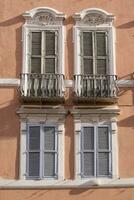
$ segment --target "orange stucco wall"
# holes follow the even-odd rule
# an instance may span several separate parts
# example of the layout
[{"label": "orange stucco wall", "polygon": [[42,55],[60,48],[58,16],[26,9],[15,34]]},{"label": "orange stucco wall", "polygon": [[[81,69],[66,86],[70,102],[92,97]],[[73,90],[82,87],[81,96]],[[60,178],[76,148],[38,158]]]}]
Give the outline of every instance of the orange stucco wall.
[{"label": "orange stucco wall", "polygon": [[[22,25],[25,22],[21,14],[36,7],[51,7],[68,15],[65,21],[66,32],[65,55],[65,74],[68,79],[72,79],[73,73],[73,51],[72,34],[73,20],[72,15],[77,12],[81,11],[82,9],[95,7],[103,9],[115,15],[116,19],[114,23],[116,30],[116,68],[118,77],[125,79],[133,79],[134,65],[133,59],[134,53],[134,0],[57,0],[59,1],[51,0],[1,0],[0,3],[0,78],[19,78],[19,74],[21,73],[22,61],[22,45],[21,41],[22,37]],[[17,179],[19,172],[19,119],[16,113],[16,111],[20,104],[19,99],[19,94],[16,88],[8,87],[4,88],[0,88],[0,167],[0,177],[11,179],[13,178]],[[134,177],[134,88],[123,88],[119,92],[119,99],[118,104],[120,108],[121,112],[120,116],[118,118],[118,125],[119,131],[118,135],[119,147],[119,171],[120,177]],[[134,189],[125,189],[100,189],[95,190],[91,189],[45,190],[0,190],[0,200],[22,200],[26,199],[30,200],[37,199],[35,200],[47,199],[51,200],[56,198],[64,200],[72,199],[93,199],[91,200],[103,199],[104,193],[105,192],[106,200],[107,196],[111,200],[127,200],[125,199],[133,200],[134,193]],[[69,179],[73,179],[74,175],[74,131],[73,116],[68,115],[65,122],[66,127],[65,136],[65,178]],[[67,91],[66,96],[66,106],[72,106],[72,101],[70,97],[71,92]]]},{"label": "orange stucco wall", "polygon": [[119,189],[76,189],[72,189],[54,190],[56,189],[48,190],[6,190],[0,191],[0,199],[3,200],[9,200],[7,199],[16,200],[45,200],[43,199],[53,200],[57,199],[62,200],[82,200],[106,200],[106,199],[113,200],[133,200],[134,193],[134,189],[130,188],[129,189],[121,188]]}]

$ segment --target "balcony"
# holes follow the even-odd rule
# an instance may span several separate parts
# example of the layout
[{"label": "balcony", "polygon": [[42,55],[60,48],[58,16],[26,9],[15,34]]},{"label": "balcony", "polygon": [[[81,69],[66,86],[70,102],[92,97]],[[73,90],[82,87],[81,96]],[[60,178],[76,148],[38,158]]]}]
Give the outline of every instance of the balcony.
[{"label": "balcony", "polygon": [[116,83],[117,77],[114,75],[76,75],[74,76],[75,88],[75,96],[77,101],[97,102],[107,102],[112,103],[116,102],[117,98],[117,87]]},{"label": "balcony", "polygon": [[62,74],[46,74],[28,73],[25,73],[21,74],[21,87],[20,85],[21,96],[24,101],[60,101],[64,99],[64,75]]}]

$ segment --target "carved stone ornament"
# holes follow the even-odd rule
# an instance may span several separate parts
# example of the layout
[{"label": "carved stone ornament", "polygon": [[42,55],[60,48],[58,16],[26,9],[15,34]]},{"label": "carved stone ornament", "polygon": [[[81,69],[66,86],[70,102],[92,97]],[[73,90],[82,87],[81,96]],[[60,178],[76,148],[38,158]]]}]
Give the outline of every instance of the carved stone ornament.
[{"label": "carved stone ornament", "polygon": [[103,16],[97,13],[92,13],[94,14],[90,14],[86,15],[82,21],[84,24],[87,24],[91,26],[93,25],[93,26],[97,25],[104,24],[105,20]]},{"label": "carved stone ornament", "polygon": [[114,15],[107,12],[101,9],[93,8],[89,8],[91,9],[87,9],[80,11],[82,12],[77,13],[76,12],[74,16],[73,16],[77,25],[83,25],[94,26],[98,26],[104,24],[108,25],[106,26],[111,26],[114,19]]},{"label": "carved stone ornament", "polygon": [[55,24],[55,20],[53,16],[51,14],[47,13],[38,13],[38,14],[34,16],[34,18],[29,20],[29,24],[36,24],[44,26],[43,25],[45,26],[46,25],[54,25]]},{"label": "carved stone ornament", "polygon": [[24,19],[25,17],[26,22],[25,22],[26,24],[35,25],[43,26],[48,25],[62,25],[63,23],[64,18],[65,20],[65,14],[57,11],[57,10],[51,8],[45,7],[38,7],[40,8],[35,8],[29,11],[26,11],[23,15]]}]

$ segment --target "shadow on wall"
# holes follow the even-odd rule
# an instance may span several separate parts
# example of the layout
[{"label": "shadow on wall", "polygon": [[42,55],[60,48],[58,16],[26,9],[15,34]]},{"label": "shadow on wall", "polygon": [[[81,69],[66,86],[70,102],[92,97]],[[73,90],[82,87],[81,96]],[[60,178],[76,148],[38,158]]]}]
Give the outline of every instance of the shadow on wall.
[{"label": "shadow on wall", "polygon": [[16,39],[15,43],[16,47],[15,53],[16,69],[16,77],[17,79],[20,75],[22,67],[22,24],[24,24],[24,20],[22,15],[19,15],[11,19],[5,20],[7,21],[0,22],[0,27],[8,27],[19,24],[21,25],[15,29],[16,33],[15,34]]},{"label": "shadow on wall", "polygon": [[[16,109],[19,105],[18,98],[18,92],[15,87],[13,90],[15,90],[14,91],[12,100],[6,101],[6,98],[4,103],[0,104],[0,120],[1,124],[0,133],[0,159],[1,157],[0,164],[0,176],[2,175],[3,178],[13,178],[18,179],[19,177],[19,165],[20,141],[19,120],[16,114]],[[5,94],[6,92],[6,88],[8,93],[9,91],[7,87],[3,89],[5,89]]]},{"label": "shadow on wall", "polygon": [[[132,107],[134,104],[134,88],[132,87],[124,87],[120,88],[118,93],[118,97],[120,97],[126,93],[128,91],[132,91]],[[120,77],[118,77],[118,81],[125,80],[133,80],[134,82],[134,73],[130,73],[132,74],[128,74],[124,76]]]},{"label": "shadow on wall", "polygon": [[130,22],[125,23],[116,27],[116,28],[123,29],[129,29],[134,27],[134,21],[130,21]]},{"label": "shadow on wall", "polygon": [[[118,124],[120,127],[130,127],[134,128],[134,115],[133,115],[129,116],[129,117],[119,121]],[[125,94],[126,92],[131,91],[132,93],[132,105],[129,106],[134,106],[134,88],[127,88],[123,87],[119,89],[118,95],[119,97]],[[124,76],[118,78],[118,80],[123,80],[121,79],[126,80],[134,80],[134,73],[130,73],[132,74],[128,74]]]},{"label": "shadow on wall", "polygon": [[133,115],[129,117],[119,121],[118,124],[120,127],[132,127],[134,130],[134,115]]}]

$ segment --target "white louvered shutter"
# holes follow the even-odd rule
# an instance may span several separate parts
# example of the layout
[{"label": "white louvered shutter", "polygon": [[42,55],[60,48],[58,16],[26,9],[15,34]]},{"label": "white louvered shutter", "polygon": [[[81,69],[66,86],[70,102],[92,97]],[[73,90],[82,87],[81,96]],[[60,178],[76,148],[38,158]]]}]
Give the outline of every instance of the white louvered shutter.
[{"label": "white louvered shutter", "polygon": [[103,75],[107,73],[107,60],[108,62],[107,53],[107,33],[105,32],[97,32],[95,33],[96,49],[96,72],[98,75],[101,74]]},{"label": "white louvered shutter", "polygon": [[56,52],[57,46],[56,48],[57,42],[57,37],[56,32],[52,31],[54,32],[50,31],[46,31],[45,34],[45,73],[55,73],[56,71],[56,62],[57,62],[56,58],[57,58]]},{"label": "white louvered shutter", "polygon": [[41,32],[32,32],[32,38],[31,53],[31,73],[41,73],[41,39],[42,35],[41,37]]},{"label": "white louvered shutter", "polygon": [[53,177],[55,176],[55,172],[56,170],[55,168],[56,158],[57,160],[56,155],[57,153],[56,140],[55,127],[44,127],[44,176],[47,177]]},{"label": "white louvered shutter", "polygon": [[82,66],[82,70],[83,74],[87,75],[88,74],[93,74],[93,36],[92,32],[82,32],[81,37],[81,56],[82,62],[81,60]]},{"label": "white louvered shutter", "polygon": [[110,157],[111,150],[110,149],[110,142],[109,131],[108,127],[98,127],[98,157],[97,155],[98,159],[97,170],[98,176],[108,176],[109,174]]},{"label": "white louvered shutter", "polygon": [[40,126],[30,126],[29,128],[29,132],[28,149],[28,176],[31,177],[39,177],[40,175]]},{"label": "white louvered shutter", "polygon": [[94,158],[95,154],[94,149],[94,127],[85,127],[83,128],[82,137],[82,172],[83,176],[94,176]]}]

